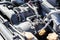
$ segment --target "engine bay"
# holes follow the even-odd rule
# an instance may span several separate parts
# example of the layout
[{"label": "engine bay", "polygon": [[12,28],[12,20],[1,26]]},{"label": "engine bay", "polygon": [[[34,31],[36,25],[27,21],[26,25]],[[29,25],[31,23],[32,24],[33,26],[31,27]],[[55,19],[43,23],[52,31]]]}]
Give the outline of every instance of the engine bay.
[{"label": "engine bay", "polygon": [[58,0],[0,0],[0,37],[1,35],[0,39],[3,40],[60,40],[60,1]]}]

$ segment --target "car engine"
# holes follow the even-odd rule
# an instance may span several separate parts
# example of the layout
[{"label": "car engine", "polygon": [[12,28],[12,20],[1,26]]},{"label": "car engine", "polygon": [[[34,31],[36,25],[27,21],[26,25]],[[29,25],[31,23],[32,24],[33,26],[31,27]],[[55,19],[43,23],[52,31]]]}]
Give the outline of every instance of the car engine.
[{"label": "car engine", "polygon": [[0,0],[0,40],[60,40],[60,1],[58,0]]}]

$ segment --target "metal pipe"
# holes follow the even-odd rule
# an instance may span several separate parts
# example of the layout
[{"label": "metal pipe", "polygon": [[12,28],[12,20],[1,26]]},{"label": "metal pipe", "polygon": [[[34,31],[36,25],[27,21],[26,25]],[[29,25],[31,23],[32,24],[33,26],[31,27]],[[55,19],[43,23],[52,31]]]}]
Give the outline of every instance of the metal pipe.
[{"label": "metal pipe", "polygon": [[38,19],[38,15],[39,15],[37,11],[37,7],[36,7],[32,4],[33,5],[32,7],[29,3],[25,3],[33,10],[34,10],[35,13]]},{"label": "metal pipe", "polygon": [[60,10],[55,10],[57,11],[53,11],[48,14],[47,17],[51,16],[53,21],[58,25],[60,24],[60,20],[59,22],[60,18],[59,19]]},{"label": "metal pipe", "polygon": [[7,40],[13,40],[13,36],[8,30],[5,26],[4,24],[0,23],[0,29],[1,33],[5,36]]}]

